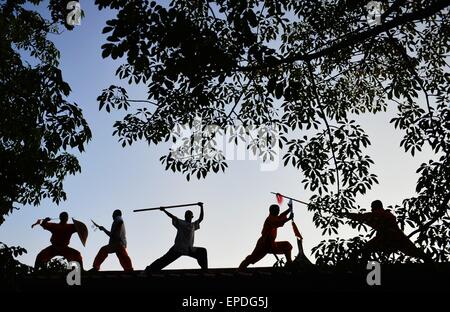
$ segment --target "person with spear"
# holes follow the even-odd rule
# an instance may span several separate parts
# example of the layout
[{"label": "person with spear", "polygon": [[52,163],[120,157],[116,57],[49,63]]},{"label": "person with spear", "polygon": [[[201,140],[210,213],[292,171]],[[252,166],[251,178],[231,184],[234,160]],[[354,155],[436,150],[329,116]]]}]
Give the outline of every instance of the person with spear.
[{"label": "person with spear", "polygon": [[269,207],[269,215],[265,221],[261,232],[261,236],[258,240],[253,252],[244,259],[239,266],[239,269],[246,269],[250,264],[254,264],[270,253],[277,255],[278,254],[283,254],[285,255],[288,267],[292,262],[291,254],[292,246],[288,241],[276,241],[277,233],[277,228],[284,226],[285,223],[293,219],[292,202],[288,204],[289,208],[280,214],[280,208],[278,205],[274,204]]},{"label": "person with spear", "polygon": [[95,226],[109,236],[109,243],[101,248],[95,258],[93,263],[93,267],[90,271],[99,271],[101,265],[110,253],[115,253],[119,261],[125,272],[134,272],[132,262],[127,252],[126,246],[127,248],[126,232],[121,210],[115,210],[112,215],[113,221],[110,232],[103,227],[97,224],[91,220]]},{"label": "person with spear", "polygon": [[[158,209],[164,212],[172,221],[172,223],[177,230],[177,233],[174,244],[165,255],[158,259],[148,266],[145,271],[149,273],[161,270],[182,256],[187,256],[195,258],[202,269],[208,270],[207,250],[202,247],[194,247],[194,232],[199,229],[204,216],[204,212],[203,203],[199,202],[194,204],[178,205],[164,207],[143,209],[135,210],[135,212],[142,211],[154,210]],[[200,207],[200,216],[196,221],[192,222],[194,216],[192,210],[186,210],[184,217],[184,221],[178,218],[165,209],[172,208],[183,207],[197,205]]]},{"label": "person with spear", "polygon": [[[303,237],[300,232],[294,220],[294,212],[291,213],[292,217],[291,224],[297,243],[298,251],[297,255],[293,261],[293,267],[297,269],[304,270],[308,270],[315,269],[314,265],[307,257],[304,252],[303,245]],[[282,204],[284,198],[289,199],[288,205],[293,208],[293,201],[306,205],[308,205],[307,203],[285,195],[278,193],[272,192],[273,195],[275,193],[278,204]]]},{"label": "person with spear", "polygon": [[32,225],[32,228],[38,224],[40,224],[42,228],[52,233],[51,240],[50,238],[51,245],[40,252],[38,254],[35,261],[35,269],[41,268],[55,256],[63,256],[68,262],[74,261],[78,262],[82,270],[83,267],[83,262],[81,254],[79,251],[68,246],[72,235],[73,234],[78,232],[84,246],[87,238],[87,229],[85,225],[78,221],[78,229],[74,219],[74,224],[68,224],[69,216],[67,212],[62,212],[59,216],[60,223],[54,223],[50,222],[51,218],[48,217],[42,220],[38,220],[35,224]]}]

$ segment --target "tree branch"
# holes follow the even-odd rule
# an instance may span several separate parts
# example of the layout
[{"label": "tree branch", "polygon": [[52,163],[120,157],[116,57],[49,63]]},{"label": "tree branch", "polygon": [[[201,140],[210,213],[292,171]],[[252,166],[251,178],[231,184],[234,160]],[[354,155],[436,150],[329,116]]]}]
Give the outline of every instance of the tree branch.
[{"label": "tree branch", "polygon": [[138,102],[148,103],[159,107],[159,105],[155,102],[148,100],[138,100],[128,99],[125,101],[129,102],[133,102],[140,103]]},{"label": "tree branch", "polygon": [[441,218],[446,214],[448,205],[446,204],[449,202],[450,198],[450,192],[445,198],[438,211],[434,218],[431,219],[431,220],[419,227],[408,235],[407,237],[410,238],[417,233],[422,231],[428,228],[434,223]]},{"label": "tree branch", "polygon": [[396,0],[381,16],[381,20],[383,21],[393,12],[399,9],[406,1],[407,0]]},{"label": "tree branch", "polygon": [[340,179],[337,161],[333,145],[333,138],[331,130],[331,128],[326,117],[325,112],[321,104],[320,98],[317,89],[314,76],[313,68],[310,62],[308,60],[307,64],[309,73],[311,77],[311,81],[315,98],[322,115],[322,120],[323,118],[327,131],[327,133],[329,137],[330,144],[330,148],[332,153],[332,157],[334,162],[336,173],[337,191],[339,197],[340,189]]},{"label": "tree branch", "polygon": [[427,7],[415,12],[404,14],[385,23],[374,27],[362,32],[354,33],[349,34],[345,39],[313,53],[307,54],[297,54],[273,61],[269,65],[268,63],[255,66],[238,67],[238,70],[245,71],[253,71],[261,69],[275,67],[283,64],[292,63],[298,61],[304,61],[306,62],[335,53],[343,48],[350,46],[353,46],[357,43],[362,42],[370,38],[378,35],[389,30],[410,22],[427,18],[450,6],[450,0],[436,0],[435,2]]},{"label": "tree branch", "polygon": [[236,100],[235,98],[235,103],[231,109],[229,113],[226,117],[227,121],[230,118],[233,113],[235,113],[235,110],[238,104],[242,98],[242,97],[247,90],[247,89],[249,86],[251,81],[249,80],[246,86],[244,87],[239,78],[240,77],[237,77],[237,81],[241,87],[242,91],[238,98]]},{"label": "tree branch", "polygon": [[389,36],[389,41],[394,48],[395,49],[400,53],[403,59],[406,64],[407,68],[414,77],[419,85],[424,94],[425,95],[427,108],[430,119],[431,121],[432,119],[432,113],[428,93],[424,85],[422,80],[414,69],[414,67],[406,50],[403,46],[402,46],[395,40],[390,32],[387,32],[388,38]]},{"label": "tree branch", "polygon": [[212,8],[209,3],[208,1],[207,4],[207,5],[212,14],[213,17],[216,21],[217,19],[217,18]]}]

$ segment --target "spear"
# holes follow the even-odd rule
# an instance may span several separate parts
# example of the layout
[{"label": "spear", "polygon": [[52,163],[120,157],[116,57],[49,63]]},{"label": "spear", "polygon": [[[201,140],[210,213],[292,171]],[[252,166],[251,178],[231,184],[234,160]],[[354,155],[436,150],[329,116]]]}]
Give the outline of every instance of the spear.
[{"label": "spear", "polygon": [[148,208],[139,209],[133,210],[133,212],[137,212],[148,211],[166,209],[175,208],[193,206],[201,206],[204,204],[201,202],[197,202],[199,203],[182,204],[178,205],[164,206]]},{"label": "spear", "polygon": [[[276,195],[278,200],[278,197],[282,197],[308,206],[311,204],[303,201],[301,201],[296,199],[279,193],[273,192],[271,192],[271,193]],[[322,207],[321,211],[330,213],[335,214],[339,214],[341,213],[337,212],[327,209],[323,209]],[[280,204],[280,201],[279,202]]]},{"label": "spear", "polygon": [[282,194],[274,192],[271,192],[271,193],[276,195],[277,197],[280,196],[284,198],[289,199],[296,202],[303,204],[309,206],[307,205],[311,205],[310,204],[296,199]]}]

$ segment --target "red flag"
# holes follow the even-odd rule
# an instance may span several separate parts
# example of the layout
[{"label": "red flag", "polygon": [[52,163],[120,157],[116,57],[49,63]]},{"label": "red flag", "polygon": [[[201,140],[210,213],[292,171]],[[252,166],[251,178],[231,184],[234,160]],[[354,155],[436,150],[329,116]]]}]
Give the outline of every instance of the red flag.
[{"label": "red flag", "polygon": [[283,196],[281,194],[277,193],[276,196],[276,197],[278,204],[279,204],[281,205],[283,201]]},{"label": "red flag", "polygon": [[302,240],[303,238],[299,231],[299,230],[294,221],[292,223],[292,227],[295,235],[298,239]]}]

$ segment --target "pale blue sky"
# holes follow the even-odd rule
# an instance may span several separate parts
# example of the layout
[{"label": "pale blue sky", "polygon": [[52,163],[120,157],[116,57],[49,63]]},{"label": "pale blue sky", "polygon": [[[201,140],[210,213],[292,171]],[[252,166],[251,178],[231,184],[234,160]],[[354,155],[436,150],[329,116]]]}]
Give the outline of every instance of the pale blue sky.
[{"label": "pale blue sky", "polygon": [[[77,237],[72,238],[71,246],[81,251],[86,268],[90,268],[98,249],[108,241],[106,235],[99,231],[93,232],[90,226],[90,218],[109,228],[113,209],[123,210],[129,243],[128,250],[136,269],[142,269],[171,248],[176,233],[169,219],[162,212],[132,213],[133,209],[144,207],[194,202],[201,201],[205,203],[205,219],[196,235],[195,245],[208,248],[210,267],[236,267],[245,256],[253,249],[268,211],[268,206],[276,201],[270,191],[278,191],[306,201],[312,194],[303,190],[300,173],[292,167],[262,172],[257,161],[231,161],[225,174],[212,174],[205,180],[188,182],[182,175],[163,170],[158,158],[166,153],[168,146],[149,147],[142,142],[124,150],[117,142],[117,137],[112,137],[113,123],[123,114],[99,112],[96,99],[103,89],[112,84],[120,84],[114,75],[117,64],[101,58],[101,45],[105,42],[101,31],[110,12],[97,10],[93,5],[93,1],[80,1],[87,17],[71,32],[66,31],[54,39],[61,52],[61,64],[64,78],[72,87],[71,99],[80,105],[93,133],[93,139],[79,158],[83,173],[68,177],[65,184],[68,200],[59,206],[47,201],[38,207],[26,207],[8,217],[0,229],[0,240],[9,245],[21,245],[29,251],[19,260],[31,265],[40,250],[49,245],[50,233],[38,227],[31,229],[31,225],[36,219],[48,216],[57,217],[60,211],[68,211],[70,215],[85,222],[90,230],[87,246],[83,247]],[[425,152],[413,158],[399,148],[401,133],[388,123],[396,107],[394,103],[388,113],[369,115],[357,119],[364,127],[371,139],[373,145],[367,150],[375,162],[372,172],[378,175],[380,183],[357,202],[362,206],[368,207],[373,199],[380,199],[387,205],[400,203],[402,199],[413,195],[417,178],[415,171],[421,163],[433,156]],[[309,256],[311,248],[324,238],[312,223],[312,215],[302,206],[296,205],[296,221],[304,237],[304,250]],[[168,268],[197,268],[196,260],[183,257]],[[294,246],[295,240],[290,227],[279,229],[279,240],[289,240]],[[121,269],[117,259],[111,254],[101,269]],[[146,88],[128,88],[133,98],[146,98]],[[270,255],[256,265],[261,266],[273,265],[274,258]],[[185,209],[171,211],[182,218]],[[198,208],[194,208],[194,214],[198,218]]]}]

